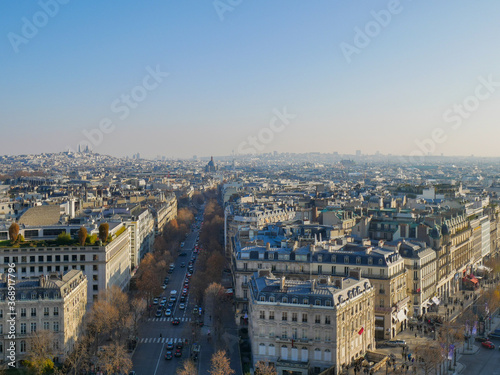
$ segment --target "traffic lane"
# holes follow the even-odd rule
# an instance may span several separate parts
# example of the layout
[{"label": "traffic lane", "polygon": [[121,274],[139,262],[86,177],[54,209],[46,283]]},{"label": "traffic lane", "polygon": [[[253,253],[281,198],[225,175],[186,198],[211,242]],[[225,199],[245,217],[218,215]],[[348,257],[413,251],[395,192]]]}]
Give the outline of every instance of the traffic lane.
[{"label": "traffic lane", "polygon": [[138,374],[153,374],[155,370],[155,367],[158,362],[158,358],[162,355],[162,345],[158,344],[138,344],[132,357],[133,366],[133,370]]},{"label": "traffic lane", "polygon": [[498,343],[499,342],[495,343],[496,349],[488,349],[483,347],[478,343],[474,343],[474,345],[479,346],[479,350],[477,353],[470,355],[462,355],[459,362],[466,366],[464,373],[469,374],[477,374],[500,375],[500,360],[498,350]]}]

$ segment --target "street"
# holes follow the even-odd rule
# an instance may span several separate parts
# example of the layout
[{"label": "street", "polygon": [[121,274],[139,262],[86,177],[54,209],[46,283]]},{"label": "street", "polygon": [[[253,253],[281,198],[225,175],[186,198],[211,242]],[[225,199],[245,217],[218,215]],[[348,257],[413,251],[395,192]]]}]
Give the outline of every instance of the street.
[{"label": "street", "polygon": [[[199,313],[193,314],[194,303],[190,301],[188,293],[185,303],[185,309],[179,309],[179,298],[187,272],[187,267],[181,267],[181,262],[187,264],[191,259],[199,229],[189,232],[182,249],[186,255],[178,257],[175,263],[175,268],[172,273],[168,275],[170,279],[166,288],[159,297],[169,297],[172,290],[177,290],[177,299],[172,308],[172,316],[166,317],[163,309],[161,317],[154,317],[159,305],[152,305],[145,314],[144,321],[140,324],[138,344],[132,357],[134,371],[139,375],[175,374],[176,370],[184,360],[190,358],[190,350],[192,343],[192,329],[191,322],[198,321]],[[168,343],[172,343],[174,347],[172,351],[172,359],[165,359]],[[174,356],[178,343],[183,345],[181,357]],[[175,317],[179,319],[179,325],[171,324]],[[196,263],[193,270],[196,272]]]}]

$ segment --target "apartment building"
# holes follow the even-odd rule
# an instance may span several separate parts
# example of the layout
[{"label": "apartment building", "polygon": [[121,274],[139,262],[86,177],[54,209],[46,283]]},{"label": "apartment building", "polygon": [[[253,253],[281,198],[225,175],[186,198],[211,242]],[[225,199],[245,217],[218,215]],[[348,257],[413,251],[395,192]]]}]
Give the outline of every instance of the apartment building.
[{"label": "apartment building", "polygon": [[0,248],[0,263],[5,267],[1,270],[7,274],[8,264],[15,263],[15,275],[19,280],[28,279],[34,276],[48,275],[53,273],[63,274],[71,270],[81,270],[88,280],[87,288],[88,306],[96,299],[99,292],[115,285],[123,290],[127,288],[130,280],[130,255],[131,251],[130,234],[130,229],[124,227],[123,223],[110,223],[110,233],[113,238],[111,242],[100,245],[96,242],[95,246],[82,246],[78,244],[49,246],[42,240],[32,240],[18,247],[7,246]]},{"label": "apartment building", "polygon": [[276,275],[299,280],[313,279],[323,276],[347,276],[352,268],[360,268],[361,276],[369,279],[375,290],[375,336],[379,339],[391,339],[399,332],[407,328],[409,311],[414,310],[407,292],[407,271],[404,264],[404,260],[397,250],[371,246],[370,241],[366,241],[362,244],[348,243],[344,240],[340,245],[325,242],[303,247],[277,247],[280,245],[252,246],[240,248],[237,240],[233,260],[233,266],[235,282],[235,294],[237,306],[237,319],[241,319],[247,311],[250,296],[249,289],[249,281],[253,273],[261,269],[269,269]]},{"label": "apartment building", "polygon": [[[9,288],[5,276],[0,284],[0,359],[2,363],[12,362],[7,358],[10,354],[9,348],[11,341],[15,341],[16,365],[20,364],[30,350],[30,336],[36,333],[42,334],[46,331],[50,331],[53,336],[52,347],[55,362],[62,362],[67,354],[71,353],[77,340],[81,333],[84,314],[86,310],[87,296],[87,277],[79,270],[71,270],[61,276],[42,276],[24,280],[17,280],[14,285],[15,291],[15,315],[11,315],[9,300],[7,300]],[[8,338],[11,332],[9,320],[14,316],[15,322],[15,338]]]},{"label": "apartment building", "polygon": [[278,375],[292,374],[299,375],[318,374],[324,370],[333,368],[336,374],[370,350],[375,348],[374,328],[374,289],[366,278],[361,278],[359,271],[352,271],[351,275],[346,277],[326,277],[315,280],[302,281],[276,277],[267,269],[254,274],[249,281],[250,298],[249,307],[249,328],[254,362],[263,361],[272,363],[276,368]]}]

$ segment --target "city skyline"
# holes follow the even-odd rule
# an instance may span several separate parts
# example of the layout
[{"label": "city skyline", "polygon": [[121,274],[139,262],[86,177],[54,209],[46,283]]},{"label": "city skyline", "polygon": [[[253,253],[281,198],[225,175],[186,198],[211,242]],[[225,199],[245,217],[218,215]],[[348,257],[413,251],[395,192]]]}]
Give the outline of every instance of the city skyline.
[{"label": "city skyline", "polygon": [[491,1],[475,4],[458,1],[451,7],[447,4],[425,4],[408,1],[379,1],[361,4],[320,4],[217,1],[200,4],[113,3],[94,5],[52,0],[33,3],[10,2],[0,5],[2,12],[0,54],[4,74],[1,92],[4,130],[15,129],[15,133],[0,140],[1,154],[25,154],[56,153],[88,145],[97,153],[123,157],[138,153],[147,158],[163,155],[169,158],[275,152],[304,153],[311,152],[353,154],[360,149],[362,154],[425,155],[500,156],[494,140],[500,133],[497,127],[500,75],[497,63],[500,54],[492,47],[500,30],[495,18],[500,5]]}]

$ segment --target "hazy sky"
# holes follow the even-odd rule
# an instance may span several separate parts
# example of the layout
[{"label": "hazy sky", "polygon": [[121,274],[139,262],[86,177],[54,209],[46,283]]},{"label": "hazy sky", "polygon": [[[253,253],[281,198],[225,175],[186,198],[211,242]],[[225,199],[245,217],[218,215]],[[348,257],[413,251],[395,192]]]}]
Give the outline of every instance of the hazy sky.
[{"label": "hazy sky", "polygon": [[184,157],[272,151],[353,153],[359,148],[365,153],[419,154],[428,151],[435,154],[500,156],[500,42],[500,1],[359,1],[229,0],[83,1],[53,0],[31,1],[5,0],[0,3],[0,125],[3,131],[0,140],[0,154],[57,152],[89,144],[99,153],[122,156],[140,152],[142,156]]}]

